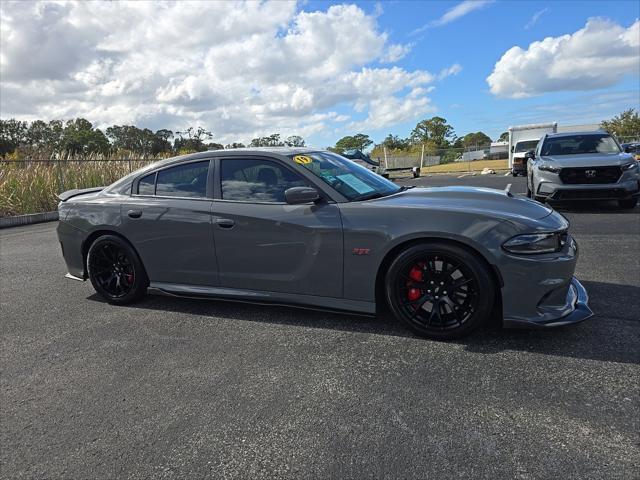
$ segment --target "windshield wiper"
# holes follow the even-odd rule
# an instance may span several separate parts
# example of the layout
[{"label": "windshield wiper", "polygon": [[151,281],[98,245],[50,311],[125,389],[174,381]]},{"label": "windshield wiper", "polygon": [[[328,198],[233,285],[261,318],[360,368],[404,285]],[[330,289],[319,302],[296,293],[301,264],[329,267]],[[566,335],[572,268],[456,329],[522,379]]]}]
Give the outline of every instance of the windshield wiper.
[{"label": "windshield wiper", "polygon": [[364,201],[384,197],[410,189],[416,186],[401,186],[398,190],[390,192],[383,193],[379,192],[373,192],[368,194],[364,194],[353,198],[351,201]]},{"label": "windshield wiper", "polygon": [[385,196],[381,193],[379,192],[373,192],[373,193],[361,195],[353,198],[351,201],[364,201],[382,197]]}]

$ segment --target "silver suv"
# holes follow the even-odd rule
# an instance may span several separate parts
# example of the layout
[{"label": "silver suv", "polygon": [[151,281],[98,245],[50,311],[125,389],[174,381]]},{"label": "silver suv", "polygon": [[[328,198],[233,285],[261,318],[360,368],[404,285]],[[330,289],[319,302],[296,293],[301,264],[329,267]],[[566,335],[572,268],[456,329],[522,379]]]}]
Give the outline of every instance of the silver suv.
[{"label": "silver suv", "polygon": [[583,200],[617,200],[620,208],[632,208],[636,206],[640,192],[640,166],[633,156],[623,151],[615,139],[604,131],[548,134],[541,138],[534,151],[527,152],[527,196],[543,202]]}]

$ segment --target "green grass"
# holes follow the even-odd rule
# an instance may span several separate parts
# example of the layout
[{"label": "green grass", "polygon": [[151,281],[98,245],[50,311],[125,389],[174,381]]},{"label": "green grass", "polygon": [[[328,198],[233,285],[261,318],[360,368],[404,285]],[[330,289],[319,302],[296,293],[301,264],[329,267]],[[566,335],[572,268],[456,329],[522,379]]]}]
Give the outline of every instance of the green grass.
[{"label": "green grass", "polygon": [[508,160],[505,159],[501,160],[480,160],[468,162],[457,162],[431,166],[421,168],[421,174],[438,173],[453,173],[475,171],[481,171],[485,168],[489,168],[495,170],[508,170]]},{"label": "green grass", "polygon": [[0,162],[0,217],[11,216],[52,211],[57,209],[58,200],[57,195],[64,191],[77,188],[86,188],[109,185],[126,174],[147,164],[153,160],[111,161],[68,161],[40,163],[18,162]]}]

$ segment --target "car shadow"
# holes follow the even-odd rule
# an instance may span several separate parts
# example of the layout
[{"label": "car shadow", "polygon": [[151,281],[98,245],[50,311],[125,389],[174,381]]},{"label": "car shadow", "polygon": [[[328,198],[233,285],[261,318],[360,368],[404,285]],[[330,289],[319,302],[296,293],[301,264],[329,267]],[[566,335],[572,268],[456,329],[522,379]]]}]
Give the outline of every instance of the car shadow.
[{"label": "car shadow", "polygon": [[[485,355],[496,355],[508,351],[518,351],[555,356],[577,358],[600,361],[640,364],[640,319],[638,313],[640,309],[640,287],[596,282],[584,281],[584,285],[590,296],[590,306],[596,315],[580,324],[550,329],[521,330],[517,329],[503,329],[491,322],[468,337],[450,342],[464,346],[465,351]],[[149,295],[141,301],[127,308],[191,314],[207,317],[350,332],[394,336],[417,340],[419,339],[386,311],[375,317],[342,313],[335,313],[282,306],[264,305],[208,299],[191,299]],[[100,302],[105,302],[99,295],[93,294],[88,299]],[[425,348],[429,348],[431,341],[425,340]]]}]

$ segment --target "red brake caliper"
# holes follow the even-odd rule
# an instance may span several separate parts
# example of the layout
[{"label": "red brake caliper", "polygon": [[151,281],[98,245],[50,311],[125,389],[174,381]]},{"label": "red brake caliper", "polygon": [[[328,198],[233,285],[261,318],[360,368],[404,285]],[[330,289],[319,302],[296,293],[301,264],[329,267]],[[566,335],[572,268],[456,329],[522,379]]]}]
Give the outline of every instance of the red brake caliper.
[{"label": "red brake caliper", "polygon": [[[409,273],[410,279],[419,282],[423,282],[423,275],[422,264],[417,264],[412,267]],[[407,295],[409,300],[413,302],[422,296],[422,292],[419,288],[411,287],[408,291]],[[407,281],[407,286],[411,286],[411,281]]]}]

